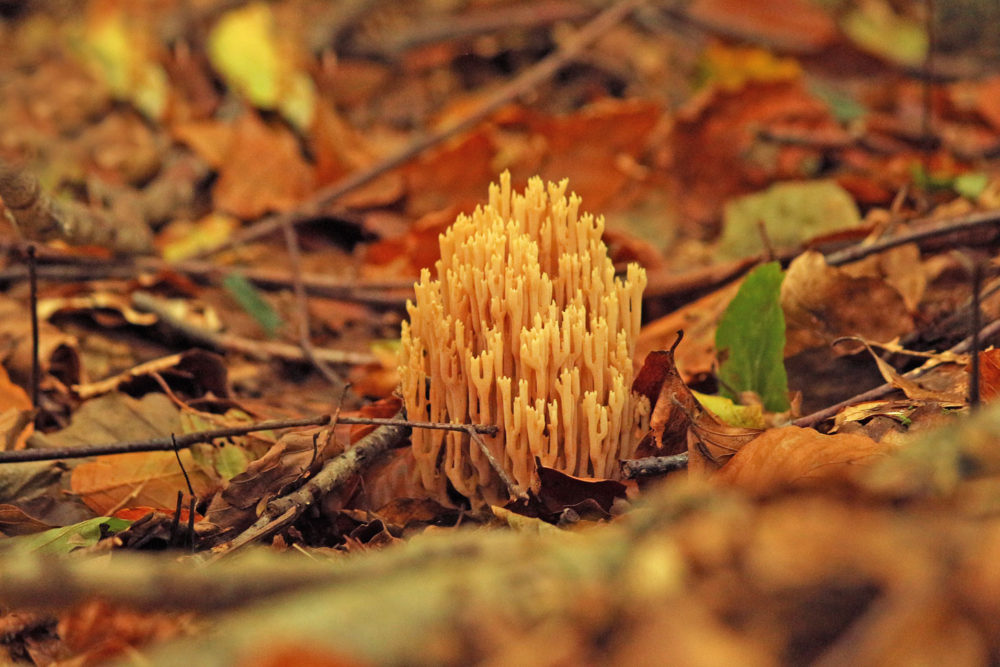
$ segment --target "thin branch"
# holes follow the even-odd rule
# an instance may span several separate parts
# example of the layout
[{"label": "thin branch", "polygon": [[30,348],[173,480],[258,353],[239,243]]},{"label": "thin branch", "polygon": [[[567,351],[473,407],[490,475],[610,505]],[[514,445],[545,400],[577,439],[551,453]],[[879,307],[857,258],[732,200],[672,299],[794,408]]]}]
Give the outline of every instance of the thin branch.
[{"label": "thin branch", "polygon": [[32,408],[37,411],[39,407],[39,389],[41,380],[40,357],[40,341],[38,311],[37,266],[37,258],[36,245],[32,242],[28,242],[26,249],[26,258],[29,280],[29,301],[32,348],[31,395]]},{"label": "thin branch", "polygon": [[60,238],[72,244],[97,245],[124,254],[143,254],[152,251],[152,233],[142,220],[121,219],[111,213],[73,201],[57,200],[43,190],[37,178],[27,168],[12,165],[0,158],[0,194],[10,219],[21,234],[30,239],[45,240]]},{"label": "thin branch", "polygon": [[510,476],[489,449],[485,441],[475,428],[469,427],[466,430],[471,439],[476,443],[494,471],[505,485],[511,498],[526,498],[526,495],[517,483]]},{"label": "thin branch", "polygon": [[[196,326],[177,317],[157,298],[146,292],[133,292],[132,303],[138,309],[155,314],[159,319],[160,323],[181,333],[195,342],[218,350],[238,352],[256,359],[270,359],[275,358],[293,361],[309,362],[307,356],[299,346],[275,341],[260,341],[208,330]],[[377,362],[377,358],[369,353],[320,348],[312,350],[315,357],[329,363],[350,364],[367,364]]]},{"label": "thin branch", "polygon": [[301,257],[298,235],[293,225],[289,221],[285,221],[283,228],[287,248],[291,261],[293,285],[296,302],[297,322],[299,333],[299,342],[304,355],[309,362],[336,388],[346,390],[346,381],[323,361],[317,357],[310,336],[311,326],[308,308],[308,298],[302,282],[300,265]]},{"label": "thin branch", "polygon": [[[170,451],[188,448],[198,443],[209,442],[215,439],[245,435],[252,432],[311,426],[326,426],[334,420],[329,414],[304,418],[270,420],[247,425],[205,430],[193,433],[153,438],[144,440],[61,448],[32,449],[9,451],[0,451],[0,464],[20,462],[70,459],[111,454],[132,453],[155,451]],[[467,432],[472,428],[478,433],[494,435],[499,431],[496,425],[449,424],[430,422],[418,422],[401,419],[392,419],[357,417],[342,417],[337,419],[337,424],[360,425],[372,425],[399,428],[418,428]]]},{"label": "thin branch", "polygon": [[1000,224],[1000,209],[974,213],[945,220],[931,220],[927,219],[911,221],[910,225],[915,228],[908,232],[875,241],[868,244],[862,243],[825,256],[829,266],[839,266],[857,261],[874,254],[909,243],[926,240],[982,227]]},{"label": "thin branch", "polygon": [[471,129],[486,118],[516,98],[531,91],[539,84],[548,79],[570,62],[590,44],[627,17],[633,11],[645,0],[621,0],[604,10],[561,44],[558,49],[535,64],[489,96],[466,116],[414,141],[407,146],[367,169],[356,172],[320,190],[293,210],[267,216],[233,236],[224,243],[201,253],[203,256],[249,242],[277,231],[287,222],[297,224],[313,218],[332,202],[394,168],[403,164],[428,149],[464,131]]},{"label": "thin branch", "polygon": [[448,17],[429,16],[424,21],[400,30],[378,32],[366,38],[360,38],[351,53],[387,56],[392,56],[422,45],[455,40],[520,28],[530,28],[562,21],[571,21],[585,18],[593,11],[583,3],[555,0],[546,3],[538,2],[508,6],[501,4],[470,10],[461,15]]},{"label": "thin branch", "polygon": [[[214,263],[192,260],[169,263],[154,257],[143,257],[132,260],[102,259],[99,263],[87,256],[67,254],[52,254],[41,248],[37,270],[39,278],[65,282],[79,282],[109,278],[131,279],[139,272],[173,271],[207,282],[219,284],[235,267],[227,267]],[[412,293],[413,280],[366,282],[315,273],[301,273],[302,284],[309,294],[375,306],[401,308]],[[257,287],[284,289],[294,286],[294,279],[290,272],[272,269],[252,267],[238,267],[240,274]],[[0,270],[0,283],[28,279],[27,267],[15,264]]]}]

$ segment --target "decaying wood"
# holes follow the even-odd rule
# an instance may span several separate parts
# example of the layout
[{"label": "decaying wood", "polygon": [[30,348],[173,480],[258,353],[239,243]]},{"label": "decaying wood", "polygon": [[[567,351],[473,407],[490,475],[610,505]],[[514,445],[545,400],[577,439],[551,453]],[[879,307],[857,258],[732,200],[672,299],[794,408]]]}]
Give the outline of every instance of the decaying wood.
[{"label": "decaying wood", "polygon": [[232,541],[216,548],[216,558],[221,557],[253,541],[270,536],[293,521],[305,510],[323,496],[340,487],[375,462],[389,450],[406,444],[406,437],[411,430],[401,422],[394,425],[383,425],[368,434],[339,456],[326,462],[320,472],[310,479],[301,487],[293,492],[270,501],[257,521]]},{"label": "decaying wood", "polygon": [[0,160],[0,195],[12,224],[27,238],[44,241],[59,238],[71,244],[94,245],[104,247],[121,254],[144,254],[152,251],[152,234],[141,219],[124,220],[99,209],[93,208],[68,200],[57,200],[43,190],[39,182],[28,170]]}]

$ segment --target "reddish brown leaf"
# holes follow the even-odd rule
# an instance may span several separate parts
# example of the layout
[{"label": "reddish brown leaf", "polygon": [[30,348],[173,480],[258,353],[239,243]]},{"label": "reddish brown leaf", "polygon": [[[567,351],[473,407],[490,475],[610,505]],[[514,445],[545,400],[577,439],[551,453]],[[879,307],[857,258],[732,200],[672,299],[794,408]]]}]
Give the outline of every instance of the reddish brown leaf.
[{"label": "reddish brown leaf", "polygon": [[996,349],[981,352],[979,356],[980,364],[980,369],[979,388],[981,400],[988,402],[996,399],[1000,392],[1000,350]]},{"label": "reddish brown leaf", "polygon": [[695,0],[686,8],[686,12],[697,21],[707,24],[720,33],[731,35],[754,42],[763,42],[783,50],[801,53],[813,53],[830,45],[837,38],[837,27],[828,11],[806,0],[782,0],[763,2],[742,2],[738,0]]}]

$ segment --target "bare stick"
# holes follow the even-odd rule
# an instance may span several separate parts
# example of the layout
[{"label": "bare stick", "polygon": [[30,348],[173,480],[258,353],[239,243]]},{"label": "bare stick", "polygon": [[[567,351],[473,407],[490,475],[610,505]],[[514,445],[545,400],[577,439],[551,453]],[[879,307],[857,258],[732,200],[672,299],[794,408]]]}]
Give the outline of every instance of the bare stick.
[{"label": "bare stick", "polygon": [[31,397],[32,407],[36,412],[39,408],[39,390],[41,379],[39,351],[40,339],[39,333],[37,280],[36,247],[34,243],[28,242],[26,250],[26,257],[29,279],[29,286],[30,316],[32,347]]},{"label": "bare stick", "polygon": [[[62,448],[31,449],[0,452],[0,464],[6,463],[68,459],[102,455],[156,451],[170,451],[187,448],[198,443],[209,442],[215,439],[237,436],[259,431],[312,426],[324,426],[333,422],[330,414],[304,418],[270,420],[247,425],[207,430],[183,435],[153,438],[145,440]],[[419,428],[468,432],[472,428],[478,433],[494,435],[499,431],[496,425],[447,424],[431,422],[417,422],[400,419],[390,419],[355,417],[342,417],[337,419],[338,424],[387,426],[403,428]]]},{"label": "bare stick", "polygon": [[860,244],[826,255],[827,263],[831,266],[841,266],[904,244],[930,239],[981,227],[1000,224],[1000,209],[975,213],[946,220],[916,220],[909,223],[916,228],[908,232],[879,240],[869,244]]},{"label": "bare stick", "polygon": [[659,476],[678,470],[686,468],[688,464],[688,452],[683,452],[669,456],[654,456],[637,459],[629,459],[621,461],[621,469],[624,478],[630,479]]},{"label": "bare stick", "polygon": [[44,191],[36,177],[26,169],[0,160],[0,193],[11,220],[22,235],[33,239],[44,240],[59,238],[71,243],[97,245],[125,254],[143,254],[152,251],[152,234],[142,220],[122,220],[107,212],[72,201],[57,200]]},{"label": "bare stick", "polygon": [[[273,341],[260,341],[212,331],[198,327],[175,316],[160,300],[145,292],[133,292],[131,301],[138,309],[156,314],[162,324],[183,334],[197,343],[219,350],[237,352],[256,359],[278,358],[293,361],[310,361],[299,346]],[[319,348],[314,348],[313,353],[316,358],[330,363],[353,364],[367,364],[377,362],[376,356],[369,353]]]},{"label": "bare stick", "polygon": [[213,561],[255,540],[268,537],[293,521],[318,499],[344,484],[373,463],[386,452],[403,444],[410,430],[404,425],[383,425],[371,432],[342,454],[326,462],[320,472],[297,490],[287,495],[271,500],[257,521],[232,541],[218,548]]},{"label": "bare stick", "polygon": [[489,96],[467,116],[421,138],[369,168],[352,174],[318,191],[294,210],[270,215],[234,235],[224,243],[202,252],[203,256],[254,240],[277,231],[285,223],[297,224],[313,218],[327,205],[351,191],[370,182],[384,173],[407,162],[427,149],[473,127],[509,102],[530,91],[549,78],[579,54],[590,44],[629,15],[635,9],[645,0],[621,0],[607,8],[578,30],[575,35],[563,42],[560,47]]},{"label": "bare stick", "polygon": [[470,437],[477,445],[487,459],[492,468],[504,484],[511,498],[526,498],[526,494],[504,469],[502,465],[496,459],[488,447],[486,442],[476,430],[470,427],[466,430]]},{"label": "bare stick", "polygon": [[295,295],[299,334],[299,342],[304,355],[308,360],[334,387],[346,390],[346,383],[342,377],[316,356],[310,335],[311,330],[307,296],[302,282],[300,265],[301,261],[300,247],[297,233],[293,225],[287,220],[282,224],[287,248],[291,259],[293,286]]}]

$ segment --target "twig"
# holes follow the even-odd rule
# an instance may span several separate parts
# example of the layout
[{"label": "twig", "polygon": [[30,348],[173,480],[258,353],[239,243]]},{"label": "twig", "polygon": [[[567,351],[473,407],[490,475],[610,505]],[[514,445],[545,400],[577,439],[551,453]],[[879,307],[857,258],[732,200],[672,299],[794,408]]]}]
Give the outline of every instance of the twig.
[{"label": "twig", "polygon": [[908,232],[879,240],[869,244],[862,243],[825,256],[829,266],[841,266],[907,243],[925,240],[973,229],[980,227],[1000,224],[1000,210],[990,210],[944,220],[931,220],[927,219],[911,221],[911,225],[917,228]]},{"label": "twig", "polygon": [[[156,298],[146,292],[133,292],[132,303],[138,309],[157,315],[162,324],[183,334],[197,343],[219,350],[238,352],[256,359],[276,358],[293,361],[309,361],[302,349],[295,345],[273,341],[260,341],[212,331],[198,327],[175,316]],[[350,364],[366,364],[378,362],[373,354],[368,353],[320,348],[312,350],[315,357],[329,363]]]},{"label": "twig", "polygon": [[469,427],[466,430],[471,439],[475,442],[488,461],[494,471],[505,485],[511,498],[525,498],[526,496],[524,492],[520,487],[507,473],[488,448],[487,444],[475,428]]},{"label": "twig", "polygon": [[298,235],[293,225],[285,220],[283,227],[286,245],[291,261],[293,285],[296,304],[300,345],[305,357],[334,387],[346,390],[346,383],[342,377],[316,356],[310,335],[311,328],[309,315],[307,294],[302,283],[300,266],[301,258]]},{"label": "twig", "polygon": [[528,92],[553,75],[608,30],[623,20],[645,0],[621,0],[608,7],[562,43],[558,49],[529,68],[488,97],[466,116],[414,141],[407,146],[367,169],[354,173],[320,190],[293,210],[267,216],[233,236],[225,242],[200,254],[204,256],[254,240],[277,231],[284,223],[298,224],[319,214],[323,208],[350,191],[370,182],[382,174],[407,162],[427,149],[438,144],[455,135],[471,128],[511,101]]},{"label": "twig", "polygon": [[[879,399],[889,394],[896,389],[892,384],[886,383],[872,389],[793,421],[791,424],[802,427],[812,427],[828,418],[835,416],[840,410],[850,405]],[[901,375],[907,379],[914,379],[920,377],[941,363],[932,358],[923,365]],[[1000,320],[995,320],[978,332],[978,339],[983,340],[1000,333]],[[952,354],[958,354],[966,352],[972,347],[974,336],[968,336],[947,351]]]},{"label": "twig", "polygon": [[31,398],[32,408],[37,411],[39,407],[40,367],[40,355],[39,350],[40,342],[38,312],[38,304],[36,246],[33,242],[28,242],[26,249],[26,258],[29,280],[29,301],[32,347]]},{"label": "twig", "polygon": [[683,452],[669,456],[654,456],[637,459],[627,459],[621,461],[621,470],[624,478],[629,479],[658,476],[678,470],[686,468],[688,464],[688,452]]},{"label": "twig", "polygon": [[557,0],[545,3],[535,2],[510,6],[498,5],[470,10],[459,16],[445,17],[432,17],[403,31],[381,31],[367,38],[362,38],[351,51],[358,54],[381,55],[394,55],[422,45],[459,39],[518,28],[528,28],[550,24],[559,21],[577,20],[589,16],[591,9],[580,3]]},{"label": "twig", "polygon": [[980,392],[980,355],[981,341],[979,332],[981,325],[981,306],[982,276],[983,272],[982,265],[978,262],[974,263],[972,277],[972,311],[970,324],[972,341],[970,346],[971,358],[971,369],[969,381],[969,404],[971,410],[977,410],[980,406],[981,399]]},{"label": "twig", "polygon": [[[311,426],[324,426],[331,423],[332,418],[329,414],[304,418],[270,420],[247,425],[213,429],[175,436],[160,437],[143,440],[73,447],[0,451],[0,464],[19,462],[69,459],[110,454],[131,453],[154,451],[169,451],[187,448],[195,444],[259,431]],[[478,433],[496,435],[498,427],[494,425],[449,424],[430,422],[417,422],[408,420],[358,417],[342,417],[337,419],[338,424],[388,426],[406,428],[418,428],[467,432],[471,427]]]},{"label": "twig", "polygon": [[[137,272],[175,271],[207,282],[220,283],[231,270],[216,263],[192,260],[170,263],[154,257],[141,257],[134,261],[106,260],[94,264],[92,258],[79,255],[61,255],[43,254],[38,258],[43,262],[38,265],[39,278],[67,282],[78,282],[106,278],[134,278]],[[309,294],[382,307],[402,307],[412,291],[413,280],[366,282],[347,280],[324,274],[301,273],[302,284]],[[293,285],[294,281],[290,272],[271,269],[251,267],[239,267],[240,274],[258,287],[284,289]],[[0,270],[0,283],[27,279],[27,267],[12,265]]]},{"label": "twig", "polygon": [[380,456],[404,443],[409,431],[408,427],[400,425],[383,425],[371,432],[342,454],[327,462],[319,472],[296,491],[270,501],[257,521],[229,543],[217,548],[213,561],[255,540],[266,538],[293,521],[319,498],[339,487],[376,461]]}]

